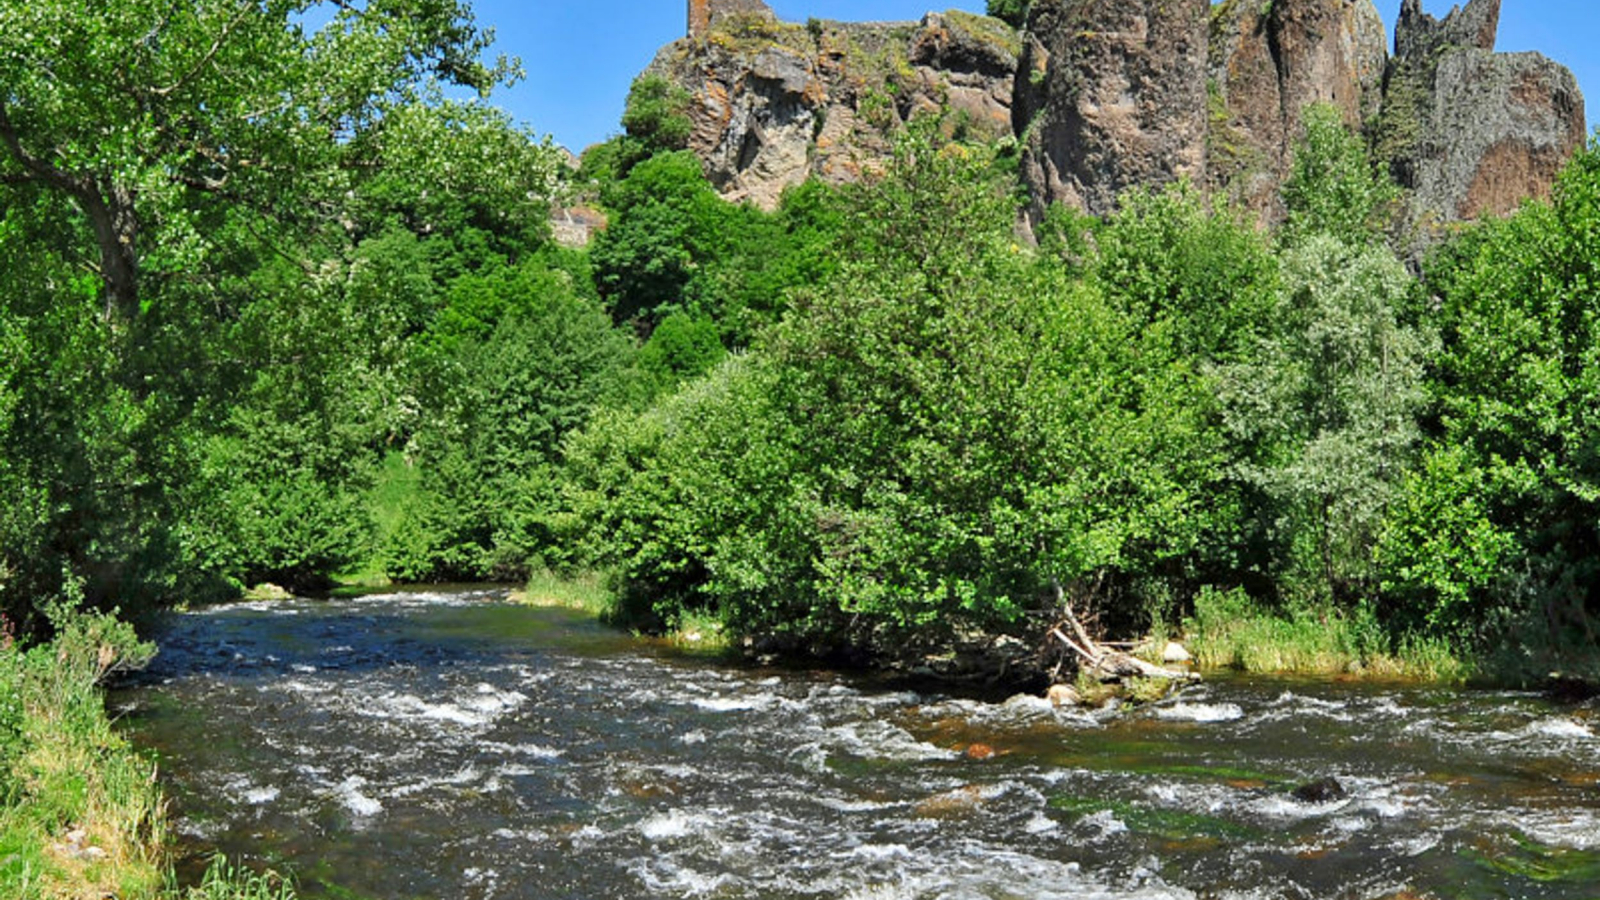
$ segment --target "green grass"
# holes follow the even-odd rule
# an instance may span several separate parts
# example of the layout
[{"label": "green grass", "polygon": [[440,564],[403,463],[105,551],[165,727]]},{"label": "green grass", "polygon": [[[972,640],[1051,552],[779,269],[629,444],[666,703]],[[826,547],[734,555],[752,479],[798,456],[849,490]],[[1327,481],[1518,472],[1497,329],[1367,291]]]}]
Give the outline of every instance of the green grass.
[{"label": "green grass", "polygon": [[0,896],[12,900],[77,900],[113,896],[123,900],[292,900],[293,888],[273,876],[260,876],[219,861],[198,888],[182,889],[174,883],[165,804],[153,763],[136,752],[114,728],[106,713],[100,685],[109,672],[147,662],[154,649],[138,641],[130,626],[108,615],[76,612],[62,603],[50,611],[58,635],[52,642],[24,650],[10,635],[0,635]]},{"label": "green grass", "polygon": [[696,613],[685,613],[678,620],[675,625],[664,637],[665,643],[680,651],[697,655],[722,656],[731,652],[734,645],[733,637],[721,620],[713,616]]},{"label": "green grass", "polygon": [[555,607],[579,610],[600,619],[608,617],[615,607],[615,595],[608,585],[606,577],[599,573],[581,573],[570,575],[559,575],[548,570],[540,570],[532,574],[523,590],[512,597],[515,601],[532,606]]},{"label": "green grass", "polygon": [[402,452],[392,450],[385,458],[367,498],[368,508],[375,526],[374,538],[366,558],[361,564],[335,576],[341,584],[353,587],[383,587],[390,583],[383,562],[383,550],[404,520],[407,507],[411,505],[420,492],[421,472],[419,467],[409,463]]},{"label": "green grass", "polygon": [[1461,682],[1471,673],[1444,640],[1412,636],[1397,640],[1388,635],[1367,606],[1355,609],[1305,608],[1277,611],[1262,609],[1241,592],[1205,592],[1197,599],[1195,614],[1185,622],[1188,647],[1201,669],[1231,669],[1260,674],[1347,675],[1384,679]]}]

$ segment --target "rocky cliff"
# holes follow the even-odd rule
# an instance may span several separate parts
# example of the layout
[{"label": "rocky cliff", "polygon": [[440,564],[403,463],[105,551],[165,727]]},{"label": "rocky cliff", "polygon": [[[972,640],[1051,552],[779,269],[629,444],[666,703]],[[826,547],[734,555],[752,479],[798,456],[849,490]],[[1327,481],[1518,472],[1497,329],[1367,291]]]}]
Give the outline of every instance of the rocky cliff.
[{"label": "rocky cliff", "polygon": [[1022,70],[1027,73],[1019,98],[1015,128],[1025,139],[1024,174],[1037,204],[1064,202],[1097,214],[1111,210],[1119,193],[1131,186],[1167,182],[1180,177],[1203,178],[1206,165],[1207,0],[1034,0],[1029,14]]},{"label": "rocky cliff", "polygon": [[1019,46],[1018,34],[1002,22],[957,11],[927,14],[920,22],[855,24],[812,20],[804,25],[780,22],[757,0],[740,0],[734,7],[715,2],[698,17],[691,4],[691,35],[662,49],[648,70],[690,90],[693,127],[690,148],[706,162],[708,176],[725,196],[772,208],[784,189],[814,175],[831,182],[852,181],[882,161],[888,151],[888,134],[920,110],[947,111],[949,126],[988,138],[1010,134],[1013,82]]},{"label": "rocky cliff", "polygon": [[1404,0],[1396,28],[1395,55],[1388,63],[1384,109],[1374,130],[1375,148],[1408,193],[1408,216],[1414,225],[1425,230],[1434,224],[1508,213],[1526,198],[1547,196],[1558,172],[1586,140],[1585,104],[1572,72],[1537,53],[1500,54],[1494,52],[1501,0],[1472,0],[1440,21],[1422,11],[1419,0]]},{"label": "rocky cliff", "polygon": [[[1422,11],[1420,0],[1403,0],[1392,58],[1387,52],[1383,23],[1372,0],[1166,0],[1034,0],[1028,23],[1017,107],[1019,133],[1028,134],[1023,170],[1037,209],[1050,202],[1070,202],[1098,215],[1111,211],[1117,193],[1131,183],[1160,184],[1185,175],[1251,209],[1269,224],[1281,217],[1278,194],[1302,130],[1302,113],[1309,103],[1332,104],[1351,128],[1364,134],[1407,192],[1403,219],[1420,233],[1450,222],[1508,212],[1525,198],[1546,195],[1562,165],[1584,144],[1584,102],[1570,71],[1538,55],[1494,53],[1501,0],[1473,0],[1440,21]],[[1205,66],[1196,70],[1195,34],[1204,34]],[[1196,121],[1204,121],[1203,147],[1196,142]]]},{"label": "rocky cliff", "polygon": [[649,70],[687,88],[692,94],[693,148],[724,195],[771,207],[783,189],[814,175],[833,182],[852,180],[882,162],[892,130],[921,110],[944,110],[949,127],[988,137],[1013,135],[1022,143],[1022,172],[1036,215],[1054,201],[1104,215],[1126,188],[1188,179],[1255,212],[1269,225],[1282,217],[1279,194],[1310,103],[1329,103],[1364,137],[1406,190],[1405,222],[1422,232],[1449,222],[1508,212],[1525,198],[1547,194],[1558,171],[1585,140],[1584,101],[1571,72],[1539,55],[1494,53],[1501,0],[1472,0],[1440,20],[1422,11],[1420,0],[1403,0],[1392,56],[1373,0],[1034,0],[1021,34],[995,19],[952,11],[909,23],[781,23],[760,0],[690,0],[690,36],[663,49]]},{"label": "rocky cliff", "polygon": [[1372,0],[1276,0],[1264,5],[1257,0],[1228,0],[1210,9],[1207,96],[1207,186],[1272,221],[1282,216],[1278,192],[1292,160],[1293,147],[1302,130],[1302,112],[1309,103],[1324,103],[1337,108],[1350,128],[1362,128],[1380,112],[1387,56],[1385,27]]}]

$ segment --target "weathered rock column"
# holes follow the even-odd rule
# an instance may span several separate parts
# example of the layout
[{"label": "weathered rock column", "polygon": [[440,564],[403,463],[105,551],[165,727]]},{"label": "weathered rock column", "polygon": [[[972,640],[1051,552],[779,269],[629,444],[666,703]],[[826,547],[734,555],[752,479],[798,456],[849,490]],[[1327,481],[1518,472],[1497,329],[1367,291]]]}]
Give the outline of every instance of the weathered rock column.
[{"label": "weathered rock column", "polygon": [[1267,223],[1282,219],[1279,191],[1291,164],[1294,147],[1302,135],[1304,109],[1313,102],[1334,106],[1352,130],[1360,130],[1379,115],[1387,56],[1385,27],[1373,0],[1274,0],[1269,9],[1251,0],[1229,0],[1212,8],[1210,60],[1210,101],[1208,187],[1256,212]]},{"label": "weathered rock column", "polygon": [[1396,31],[1396,52],[1387,73],[1385,105],[1377,135],[1377,152],[1409,194],[1407,217],[1423,242],[1434,228],[1455,221],[1509,213],[1526,198],[1547,196],[1561,168],[1585,144],[1585,102],[1571,71],[1537,53],[1494,54],[1501,0],[1473,0],[1441,21],[1423,12],[1419,0],[1404,0]]},{"label": "weathered rock column", "polygon": [[1063,202],[1100,216],[1111,212],[1121,191],[1136,185],[1157,186],[1186,176],[1202,181],[1206,161],[1208,0],[1034,0],[1029,17],[1029,37],[1019,73],[1015,123],[1025,140],[1023,174],[1033,196],[1035,218],[1049,202]]}]

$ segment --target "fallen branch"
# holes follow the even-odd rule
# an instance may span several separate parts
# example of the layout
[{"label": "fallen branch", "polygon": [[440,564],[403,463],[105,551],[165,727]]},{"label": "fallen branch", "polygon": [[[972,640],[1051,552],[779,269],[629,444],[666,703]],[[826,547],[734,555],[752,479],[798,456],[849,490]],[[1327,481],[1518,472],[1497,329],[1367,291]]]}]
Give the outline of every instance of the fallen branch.
[{"label": "fallen branch", "polygon": [[1062,643],[1078,657],[1080,669],[1105,680],[1119,681],[1130,678],[1144,678],[1189,681],[1199,680],[1199,674],[1185,670],[1174,670],[1152,664],[1109,646],[1096,642],[1082,625],[1070,603],[1066,602],[1061,586],[1056,582],[1054,589],[1062,619],[1047,632]]}]

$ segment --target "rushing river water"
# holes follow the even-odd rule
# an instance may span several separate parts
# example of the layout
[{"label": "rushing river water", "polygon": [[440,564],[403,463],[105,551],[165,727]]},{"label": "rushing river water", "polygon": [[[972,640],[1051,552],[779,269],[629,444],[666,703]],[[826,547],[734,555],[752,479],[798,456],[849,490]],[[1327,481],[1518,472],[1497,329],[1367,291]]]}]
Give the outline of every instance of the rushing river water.
[{"label": "rushing river water", "polygon": [[[176,618],[150,673],[112,699],[137,743],[158,751],[181,837],[193,845],[294,871],[306,897],[439,898],[1030,898],[1159,898],[1600,897],[1600,721],[1591,707],[1558,707],[1533,695],[1265,680],[1215,680],[1133,713],[1057,711],[1038,699],[985,704],[832,673],[745,669],[685,659],[565,613],[497,603],[498,593],[463,591],[226,607]],[[1335,777],[1349,796],[1319,803],[1294,798],[1296,786]],[[984,760],[960,752],[975,742],[997,751]]]}]

